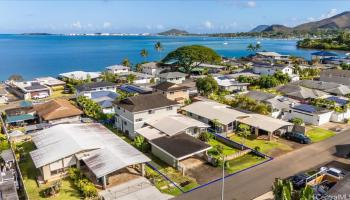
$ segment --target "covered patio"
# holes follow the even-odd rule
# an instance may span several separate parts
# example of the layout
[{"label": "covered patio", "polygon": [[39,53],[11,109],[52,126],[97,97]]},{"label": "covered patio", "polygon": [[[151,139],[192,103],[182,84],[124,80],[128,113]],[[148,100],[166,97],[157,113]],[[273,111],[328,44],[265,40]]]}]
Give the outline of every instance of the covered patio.
[{"label": "covered patio", "polygon": [[271,140],[274,134],[281,134],[292,130],[293,125],[292,123],[281,120],[266,116],[258,114],[250,114],[250,116],[248,117],[243,117],[238,119],[237,121],[244,124],[248,125],[253,128],[253,133],[257,136],[263,135],[267,135],[269,140]]}]

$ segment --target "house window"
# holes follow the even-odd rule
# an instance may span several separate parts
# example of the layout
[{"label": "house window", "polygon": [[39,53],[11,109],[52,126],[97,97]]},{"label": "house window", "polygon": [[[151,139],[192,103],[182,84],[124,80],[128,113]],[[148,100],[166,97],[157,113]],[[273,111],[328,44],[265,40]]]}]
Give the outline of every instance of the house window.
[{"label": "house window", "polygon": [[139,122],[143,120],[142,118],[139,118],[134,121]]},{"label": "house window", "polygon": [[166,108],[167,111],[172,110],[172,106],[170,106]]},{"label": "house window", "polygon": [[61,169],[53,170],[51,172],[51,176],[59,174],[63,172],[64,170],[62,167]]},{"label": "house window", "polygon": [[124,121],[124,125],[127,125],[127,123],[128,122]]},{"label": "house window", "polygon": [[149,110],[148,113],[150,114],[154,114],[155,112],[155,110]]}]

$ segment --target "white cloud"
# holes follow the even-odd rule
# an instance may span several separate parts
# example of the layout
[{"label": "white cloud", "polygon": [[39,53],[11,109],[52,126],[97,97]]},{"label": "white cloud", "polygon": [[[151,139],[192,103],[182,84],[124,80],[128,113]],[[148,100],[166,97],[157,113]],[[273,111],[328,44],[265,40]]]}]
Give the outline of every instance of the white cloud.
[{"label": "white cloud", "polygon": [[108,28],[112,26],[112,23],[110,22],[104,22],[103,24],[103,28]]},{"label": "white cloud", "polygon": [[158,24],[157,26],[156,24],[156,29],[164,29],[164,26],[160,24]]},{"label": "white cloud", "polygon": [[320,19],[319,17],[320,20],[323,19],[331,17],[337,14],[338,12],[338,10],[334,8],[332,9],[326,13],[321,15]]},{"label": "white cloud", "polygon": [[248,1],[247,4],[248,7],[256,7],[256,2],[254,1]]},{"label": "white cloud", "polygon": [[80,21],[75,21],[77,22],[74,22],[70,25],[74,28],[81,29],[82,27],[82,23],[81,25]]},{"label": "white cloud", "polygon": [[214,27],[213,23],[212,22],[207,20],[207,22],[206,20],[203,24],[206,28],[211,29]]}]

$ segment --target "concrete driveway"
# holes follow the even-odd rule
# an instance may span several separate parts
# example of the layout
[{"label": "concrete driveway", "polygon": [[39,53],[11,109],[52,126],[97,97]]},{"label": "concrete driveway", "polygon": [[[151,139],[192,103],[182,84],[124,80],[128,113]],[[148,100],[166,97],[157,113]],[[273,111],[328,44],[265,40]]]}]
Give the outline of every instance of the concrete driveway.
[{"label": "concrete driveway", "polygon": [[[313,168],[317,166],[321,166],[335,160],[341,161],[346,163],[350,163],[350,161],[340,158],[334,157],[335,149],[335,145],[346,144],[350,144],[350,130],[347,130],[338,134],[333,137],[318,143],[312,144],[278,157],[271,161],[240,173],[230,177],[226,178],[225,186],[224,199],[231,200],[237,199],[238,200],[246,200],[255,198],[270,191],[275,178],[285,178],[293,175]],[[207,200],[220,199],[221,195],[221,183],[220,181],[177,197],[175,199],[189,200],[196,199]]]}]

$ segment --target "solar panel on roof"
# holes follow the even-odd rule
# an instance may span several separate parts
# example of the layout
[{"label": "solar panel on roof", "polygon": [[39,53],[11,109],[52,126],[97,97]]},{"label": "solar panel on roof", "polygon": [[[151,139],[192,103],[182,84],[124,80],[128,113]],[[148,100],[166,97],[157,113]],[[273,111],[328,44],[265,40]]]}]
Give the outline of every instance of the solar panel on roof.
[{"label": "solar panel on roof", "polygon": [[335,96],[330,96],[332,97],[328,97],[327,100],[334,101],[338,104],[342,105],[346,105],[348,102],[348,101]]},{"label": "solar panel on roof", "polygon": [[293,107],[294,109],[310,113],[313,113],[317,111],[316,107],[315,107],[311,105],[303,104],[301,104]]}]

